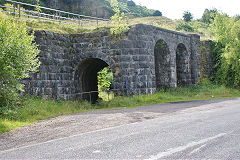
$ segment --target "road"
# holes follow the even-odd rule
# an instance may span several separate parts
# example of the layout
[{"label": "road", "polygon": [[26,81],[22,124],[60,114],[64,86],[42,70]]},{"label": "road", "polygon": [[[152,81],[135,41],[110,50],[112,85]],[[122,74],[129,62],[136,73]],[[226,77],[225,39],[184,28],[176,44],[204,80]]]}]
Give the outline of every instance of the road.
[{"label": "road", "polygon": [[240,159],[240,99],[232,99],[186,109],[156,118],[142,121],[93,131],[62,138],[50,140],[50,141],[0,151],[0,159],[144,159],[148,160],[167,159]]}]

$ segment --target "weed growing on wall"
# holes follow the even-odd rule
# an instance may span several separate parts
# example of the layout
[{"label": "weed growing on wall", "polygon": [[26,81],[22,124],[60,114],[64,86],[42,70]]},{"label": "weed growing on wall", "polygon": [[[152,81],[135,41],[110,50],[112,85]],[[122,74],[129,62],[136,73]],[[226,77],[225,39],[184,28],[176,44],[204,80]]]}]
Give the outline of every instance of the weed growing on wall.
[{"label": "weed growing on wall", "polygon": [[113,10],[115,14],[111,17],[112,23],[114,26],[114,27],[110,29],[111,34],[116,36],[121,34],[124,31],[129,29],[128,25],[125,23],[126,17],[124,14],[125,13],[120,13],[119,5],[117,0],[113,0],[109,1],[111,2],[110,4],[113,9]]}]

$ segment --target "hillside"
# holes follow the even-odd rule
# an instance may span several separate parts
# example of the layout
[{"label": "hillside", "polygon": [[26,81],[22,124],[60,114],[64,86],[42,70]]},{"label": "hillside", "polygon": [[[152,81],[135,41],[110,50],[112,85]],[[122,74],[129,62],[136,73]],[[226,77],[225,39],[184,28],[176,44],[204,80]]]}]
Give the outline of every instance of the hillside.
[{"label": "hillside", "polygon": [[[69,12],[81,14],[90,16],[106,18],[110,18],[113,14],[114,13],[111,7],[110,6],[110,0],[40,0],[40,5],[43,6],[58,9],[65,11],[69,11]],[[142,17],[151,16],[154,14],[155,10],[148,9],[144,6],[136,5],[133,1],[129,0],[118,0],[119,2],[119,7],[121,11],[122,12],[126,13],[128,16],[133,17]],[[23,0],[22,2],[28,3],[31,4],[35,4],[37,0]],[[4,0],[1,0],[0,4],[2,5],[5,3]]]}]

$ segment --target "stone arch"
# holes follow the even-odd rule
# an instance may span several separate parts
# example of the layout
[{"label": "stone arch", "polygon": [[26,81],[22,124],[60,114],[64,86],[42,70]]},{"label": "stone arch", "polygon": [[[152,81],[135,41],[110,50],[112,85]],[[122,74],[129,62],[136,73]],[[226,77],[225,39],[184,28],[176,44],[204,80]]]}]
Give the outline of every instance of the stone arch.
[{"label": "stone arch", "polygon": [[86,58],[79,63],[76,69],[74,77],[75,85],[74,84],[75,88],[76,97],[79,98],[87,100],[89,100],[92,102],[96,102],[96,101],[98,98],[98,94],[97,92],[89,94],[78,94],[80,93],[94,91],[98,91],[97,82],[97,73],[102,69],[105,67],[110,66],[111,69],[111,66],[107,62],[101,59],[97,58]]},{"label": "stone arch", "polygon": [[187,46],[182,43],[179,43],[176,49],[176,74],[177,82],[177,86],[187,86],[189,82],[189,79],[191,82],[191,78],[189,68],[190,61],[187,48],[185,47]]},{"label": "stone arch", "polygon": [[162,39],[161,39],[157,41],[154,48],[155,68],[156,85],[156,89],[163,88],[167,88],[165,87],[169,86],[170,80],[171,71],[170,66],[170,60],[171,56],[170,55],[170,51],[168,46],[166,42]]}]

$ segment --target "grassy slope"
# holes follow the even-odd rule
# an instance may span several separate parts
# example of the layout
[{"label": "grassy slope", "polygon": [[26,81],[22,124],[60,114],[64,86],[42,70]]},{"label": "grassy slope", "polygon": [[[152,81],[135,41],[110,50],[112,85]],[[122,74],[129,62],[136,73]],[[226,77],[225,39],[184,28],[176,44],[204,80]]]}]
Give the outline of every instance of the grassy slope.
[{"label": "grassy slope", "polygon": [[[84,26],[79,26],[59,23],[47,22],[31,19],[20,19],[16,18],[16,22],[26,23],[28,27],[34,30],[45,30],[52,31],[52,32],[65,34],[78,33],[92,32],[104,29],[108,29],[112,27],[114,26],[109,22],[99,22],[99,23],[98,27],[96,23],[87,24]],[[126,23],[129,25],[133,25],[141,23],[144,24],[153,25],[159,27],[165,28],[171,30],[175,30],[176,32],[176,26],[184,21],[180,20],[172,20],[165,17],[140,17],[138,18],[128,19]],[[195,30],[195,32],[190,33],[192,34],[193,33],[198,34],[200,35],[202,40],[210,39],[214,39],[210,32],[206,24],[196,21],[192,21],[194,22],[190,22],[190,24]],[[179,31],[177,31],[188,34],[191,32]]]},{"label": "grassy slope", "polygon": [[[39,24],[31,22],[31,25],[28,21],[28,26],[32,28],[34,28],[38,30],[50,30],[59,33],[72,33],[87,32],[91,32],[97,29],[97,25],[95,24],[91,24],[91,26],[80,27],[69,25],[62,25],[50,23],[41,23]],[[141,23],[144,24],[153,25],[158,27],[165,28],[171,30],[177,31],[176,28],[177,25],[184,22],[181,20],[172,20],[165,17],[138,17],[140,18],[135,18],[129,19],[126,23],[129,25],[133,25]],[[195,21],[191,22],[190,21],[190,25],[196,30],[194,32],[178,31],[183,33],[190,34],[195,33],[193,34],[198,34],[201,36],[201,40],[212,39],[213,39],[213,37],[209,30],[207,25],[201,22]],[[100,22],[98,26],[103,29],[114,27],[110,24],[112,23]]]}]

